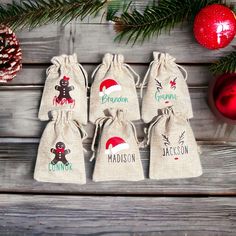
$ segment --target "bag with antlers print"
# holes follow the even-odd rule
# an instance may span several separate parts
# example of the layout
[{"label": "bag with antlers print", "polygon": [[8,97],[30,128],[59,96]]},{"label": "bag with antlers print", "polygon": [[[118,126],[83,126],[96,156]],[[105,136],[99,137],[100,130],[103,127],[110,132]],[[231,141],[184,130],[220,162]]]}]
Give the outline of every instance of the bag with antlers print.
[{"label": "bag with antlers print", "polygon": [[152,179],[166,179],[187,178],[200,176],[202,174],[202,170],[198,151],[198,147],[194,137],[194,135],[188,121],[181,114],[177,114],[170,108],[166,108],[162,110],[163,114],[159,116],[157,116],[153,123],[150,126],[148,130],[148,145],[150,142],[150,160],[149,177]]},{"label": "bag with antlers print", "polygon": [[[150,63],[149,68],[146,74],[141,86],[142,108],[142,118],[145,123],[149,123],[156,115],[157,109],[162,109],[171,106],[173,106],[177,112],[181,112],[188,120],[193,117],[191,101],[186,81],[187,77],[187,73],[185,69],[175,63],[175,58],[166,53],[153,52],[154,60]],[[179,68],[181,68],[185,73],[185,79],[184,77]],[[143,96],[143,90],[145,86],[147,86],[146,91]]]},{"label": "bag with antlers print", "polygon": [[129,181],[136,181],[143,180],[144,176],[141,162],[136,131],[135,127],[132,122],[128,121],[126,118],[126,113],[122,110],[110,109],[108,117],[99,118],[96,122],[96,128],[94,137],[92,145],[92,151],[94,151],[94,145],[98,131],[100,130],[100,138],[98,148],[96,154],[96,161],[93,176],[93,181],[108,181],[112,180]]},{"label": "bag with antlers print", "polygon": [[83,151],[82,140],[86,138],[86,133],[81,126],[77,122],[73,120],[73,116],[72,111],[63,110],[63,111],[52,111],[53,120],[48,123],[42,135],[39,146],[38,151],[37,159],[35,167],[34,175],[34,179],[38,181],[46,182],[59,183],[68,183],[85,184],[86,180],[84,158]]},{"label": "bag with antlers print", "polygon": [[[127,114],[127,119],[132,120],[140,120],[140,112],[139,103],[135,86],[139,84],[139,77],[137,73],[128,65],[124,63],[124,59],[123,55],[118,54],[114,55],[108,53],[104,56],[102,64],[98,66],[93,73],[92,78],[94,78],[91,88],[90,101],[90,105],[89,120],[93,123],[99,118],[104,116],[104,111],[111,108],[120,109],[125,109],[129,111]],[[136,76],[137,80],[135,83],[134,76]]]},{"label": "bag with antlers print", "polygon": [[40,120],[49,120],[49,112],[53,110],[60,110],[69,109],[74,111],[74,119],[83,124],[87,124],[87,88],[88,84],[87,79],[87,74],[83,67],[78,63],[76,54],[71,55],[63,55],[51,58],[53,65],[47,69],[47,78],[45,84],[38,116]]}]

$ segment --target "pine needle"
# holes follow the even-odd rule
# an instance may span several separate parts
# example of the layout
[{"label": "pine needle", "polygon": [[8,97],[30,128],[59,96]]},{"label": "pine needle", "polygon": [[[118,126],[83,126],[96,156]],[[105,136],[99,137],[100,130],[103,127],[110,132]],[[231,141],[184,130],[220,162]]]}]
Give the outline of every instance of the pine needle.
[{"label": "pine needle", "polygon": [[215,3],[222,3],[223,2],[220,0],[160,0],[155,4],[147,6],[143,13],[135,9],[132,11],[127,11],[123,13],[120,17],[116,17],[115,31],[119,34],[116,39],[121,40],[126,37],[127,43],[131,40],[134,44],[138,40],[142,42],[154,36],[157,36],[161,34],[163,30],[168,31],[174,28],[177,24],[182,23],[187,20],[190,21],[192,20],[194,15],[203,7]]},{"label": "pine needle", "polygon": [[229,73],[236,72],[236,51],[233,52],[226,56],[221,58],[215,63],[210,66],[210,69],[213,74],[218,74]]},{"label": "pine needle", "polygon": [[0,20],[1,24],[7,25],[13,29],[13,30],[25,28],[29,28],[31,29],[43,25],[51,23],[60,22],[63,24],[67,24],[74,19],[83,19],[89,15],[94,15],[98,13],[103,7],[107,6],[109,0],[36,0],[26,0],[18,2],[14,1],[10,4],[0,5]]}]

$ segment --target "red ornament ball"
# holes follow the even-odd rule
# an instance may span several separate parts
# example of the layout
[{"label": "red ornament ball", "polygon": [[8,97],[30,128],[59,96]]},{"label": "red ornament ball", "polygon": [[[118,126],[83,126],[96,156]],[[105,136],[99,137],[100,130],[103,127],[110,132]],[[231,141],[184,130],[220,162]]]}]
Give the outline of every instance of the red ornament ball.
[{"label": "red ornament ball", "polygon": [[229,74],[225,74],[217,78],[215,78],[209,87],[209,103],[215,115],[225,122],[228,123],[232,124],[236,124],[236,73],[233,73]]},{"label": "red ornament ball", "polygon": [[196,16],[194,22],[194,35],[197,41],[203,46],[207,48],[212,50],[226,47],[234,38],[236,33],[236,20],[235,15],[229,8],[219,4],[212,4],[202,9]]}]

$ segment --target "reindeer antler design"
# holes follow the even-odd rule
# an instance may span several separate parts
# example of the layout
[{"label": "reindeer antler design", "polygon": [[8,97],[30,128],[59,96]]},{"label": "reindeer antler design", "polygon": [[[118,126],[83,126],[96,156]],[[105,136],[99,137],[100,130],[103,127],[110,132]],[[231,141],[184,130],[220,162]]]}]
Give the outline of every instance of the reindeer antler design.
[{"label": "reindeer antler design", "polygon": [[157,90],[159,93],[161,88],[162,90],[163,88],[161,82],[160,82],[156,79],[155,78]]},{"label": "reindeer antler design", "polygon": [[178,143],[181,145],[185,144],[184,143],[184,138],[185,132],[184,130],[180,136],[179,135],[179,139]]},{"label": "reindeer antler design", "polygon": [[171,145],[171,144],[168,137],[166,135],[162,134],[163,139],[165,147],[166,146]]}]

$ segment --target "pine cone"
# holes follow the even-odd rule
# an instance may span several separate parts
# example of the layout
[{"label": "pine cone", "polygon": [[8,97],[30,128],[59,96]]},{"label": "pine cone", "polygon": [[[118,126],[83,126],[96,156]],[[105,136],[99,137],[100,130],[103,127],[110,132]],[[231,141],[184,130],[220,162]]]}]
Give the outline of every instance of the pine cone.
[{"label": "pine cone", "polygon": [[13,33],[11,29],[5,26],[1,25],[0,26],[0,82],[6,82],[13,79],[21,68],[22,66],[22,53],[19,44],[19,42],[16,37],[15,33]]}]

